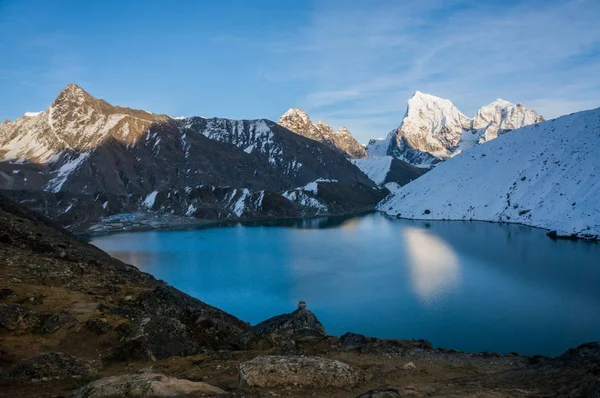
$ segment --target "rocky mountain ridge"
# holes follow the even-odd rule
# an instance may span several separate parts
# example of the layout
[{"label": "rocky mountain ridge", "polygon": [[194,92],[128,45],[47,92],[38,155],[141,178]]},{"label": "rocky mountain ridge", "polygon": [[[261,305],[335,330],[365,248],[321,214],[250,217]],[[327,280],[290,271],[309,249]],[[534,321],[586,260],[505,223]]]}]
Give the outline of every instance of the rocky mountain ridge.
[{"label": "rocky mountain ridge", "polygon": [[304,110],[296,108],[291,108],[279,118],[278,124],[298,134],[322,143],[345,154],[348,158],[364,158],[367,154],[365,148],[353,137],[346,127],[341,127],[337,130],[333,131],[332,127],[322,121],[313,122]]},{"label": "rocky mountain ridge", "polygon": [[[76,208],[92,209],[102,206],[95,214],[109,217],[117,209],[131,211],[175,214],[182,217],[211,218],[260,217],[269,215],[302,216],[358,211],[371,208],[386,194],[338,151],[295,133],[269,120],[237,120],[195,117],[174,119],[164,115],[114,106],[93,97],[78,86],[70,84],[64,89],[46,111],[21,117],[0,127],[0,188],[23,192],[12,196],[51,216],[56,215],[56,209],[50,208],[44,211],[41,206],[48,204],[47,196],[40,202],[39,190],[59,194],[69,192],[79,194],[77,203],[59,200],[61,212],[80,215]],[[131,195],[142,198],[156,192],[165,192],[179,198],[191,195],[202,186],[212,187],[213,192],[237,192],[228,196],[201,195],[178,200],[176,208],[170,206],[154,208],[142,206],[143,200],[132,200]],[[316,193],[285,194],[318,180],[325,180],[338,185],[340,191],[347,192],[352,186],[357,194],[343,204],[335,196],[315,198]],[[250,202],[254,194],[279,197],[274,201]],[[210,210],[202,212],[188,211],[191,207]],[[86,218],[75,224],[83,225],[91,221]],[[110,198],[97,204],[98,197]],[[268,204],[283,206],[278,211]],[[232,207],[232,201],[243,208]]]},{"label": "rocky mountain ridge", "polygon": [[474,146],[491,140],[502,134],[527,125],[542,122],[544,119],[534,111],[526,108],[520,104],[513,104],[507,101],[499,99],[479,109],[474,118],[469,118],[457,109],[451,101],[417,91],[408,101],[407,109],[401,125],[389,133],[385,139],[372,139],[367,146],[367,153],[371,156],[392,156],[420,167],[431,167]]}]

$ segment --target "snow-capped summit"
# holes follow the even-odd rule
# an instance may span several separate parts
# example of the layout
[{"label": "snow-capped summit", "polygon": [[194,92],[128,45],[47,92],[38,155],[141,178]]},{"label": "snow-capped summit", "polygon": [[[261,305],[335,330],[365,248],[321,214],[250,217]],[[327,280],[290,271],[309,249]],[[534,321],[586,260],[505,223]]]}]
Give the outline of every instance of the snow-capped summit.
[{"label": "snow-capped summit", "polygon": [[513,222],[555,230],[560,235],[575,235],[586,238],[600,238],[600,232],[600,178],[597,167],[599,160],[597,149],[600,145],[600,107],[524,127],[509,134],[505,134],[484,145],[479,145],[464,153],[441,164],[418,179],[402,187],[379,204],[378,208],[387,213],[405,218],[463,220],[481,220],[499,222]]},{"label": "snow-capped summit", "polygon": [[535,112],[524,107],[520,104],[516,105],[504,100],[499,99],[481,108],[474,118],[469,118],[457,109],[451,101],[417,91],[409,100],[406,112],[401,124],[398,128],[391,131],[386,138],[371,140],[367,147],[367,153],[371,156],[382,156],[389,155],[421,167],[430,167],[473,146],[490,140],[505,132],[544,120]]},{"label": "snow-capped summit", "polygon": [[140,111],[111,105],[105,101],[93,97],[80,87],[74,84],[69,84],[59,94],[47,110],[35,113],[27,113],[13,122],[0,124],[0,160],[12,160],[25,159],[45,164],[64,150],[71,150],[79,152],[88,152],[110,137],[125,142],[134,142],[152,122],[168,119],[163,115],[155,115]]},{"label": "snow-capped summit", "polygon": [[345,154],[349,158],[359,158],[367,156],[364,148],[351,134],[346,127],[342,127],[336,131],[333,131],[332,127],[323,121],[318,121],[314,124],[308,115],[304,110],[296,108],[291,108],[279,118],[278,124],[298,134],[322,143]]},{"label": "snow-capped summit", "polygon": [[536,111],[527,109],[521,104],[515,104],[498,98],[497,100],[479,109],[472,121],[472,129],[479,130],[479,143],[487,142],[506,132],[528,125],[545,121]]}]

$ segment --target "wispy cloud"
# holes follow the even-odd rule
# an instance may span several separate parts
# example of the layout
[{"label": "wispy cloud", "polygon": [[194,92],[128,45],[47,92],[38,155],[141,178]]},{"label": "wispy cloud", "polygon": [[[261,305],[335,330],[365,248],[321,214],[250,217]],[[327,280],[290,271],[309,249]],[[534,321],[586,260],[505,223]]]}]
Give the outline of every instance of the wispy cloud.
[{"label": "wispy cloud", "polygon": [[479,107],[499,97],[535,108],[548,119],[577,109],[600,105],[600,29],[597,25],[600,3],[594,0],[558,1],[529,0],[517,2],[482,2],[426,0],[421,2],[359,2],[319,1],[314,3],[314,10],[309,23],[288,40],[279,43],[275,48],[295,49],[286,54],[285,70],[280,63],[264,73],[278,79],[295,81],[303,84],[305,92],[296,105],[306,108],[311,115],[331,122],[345,124],[364,142],[371,136],[381,135],[400,123],[406,100],[416,89],[451,99],[465,113],[474,114]]}]

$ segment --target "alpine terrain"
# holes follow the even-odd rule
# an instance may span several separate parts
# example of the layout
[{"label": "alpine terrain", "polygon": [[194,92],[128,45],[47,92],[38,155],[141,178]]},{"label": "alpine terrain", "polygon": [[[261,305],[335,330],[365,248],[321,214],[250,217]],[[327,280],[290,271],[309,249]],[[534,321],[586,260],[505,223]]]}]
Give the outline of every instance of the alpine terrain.
[{"label": "alpine terrain", "polygon": [[237,120],[197,117],[177,118],[114,106],[95,98],[76,85],[70,83],[58,96],[47,110],[37,113],[28,113],[13,122],[5,121],[0,126],[0,186],[7,190],[6,194],[54,218],[76,230],[84,230],[101,218],[127,213],[136,213],[135,217],[103,219],[104,226],[145,223],[145,227],[193,222],[199,220],[308,216],[319,214],[336,214],[371,209],[385,194],[341,153],[313,140],[297,134],[269,120]]},{"label": "alpine terrain", "polygon": [[[439,165],[422,177],[401,188],[380,203],[377,207],[388,214],[404,218],[440,220],[478,220],[519,223],[551,230],[550,236],[568,236],[592,239],[600,239],[600,207],[597,202],[600,195],[600,177],[598,151],[600,144],[600,108],[573,114],[522,128],[503,135],[484,145],[479,145]],[[479,138],[487,140],[494,136],[497,130],[482,130]],[[481,113],[482,124],[491,119]]]},{"label": "alpine terrain", "polygon": [[295,108],[296,109],[290,109],[280,117],[278,124],[298,134],[316,141],[321,142],[330,147],[339,151],[350,158],[362,158],[367,155],[364,146],[359,143],[345,127],[340,127],[335,133],[331,126],[322,121],[318,121],[314,124],[304,110]]},{"label": "alpine terrain", "polygon": [[481,108],[472,119],[467,117],[454,106],[451,101],[417,91],[409,100],[406,113],[400,126],[389,133],[386,138],[370,140],[366,149],[369,156],[389,156],[406,161],[416,166],[429,168],[478,144],[490,141],[507,132],[525,126],[541,122],[545,120],[534,111],[526,108],[520,104],[515,104],[499,99]]}]

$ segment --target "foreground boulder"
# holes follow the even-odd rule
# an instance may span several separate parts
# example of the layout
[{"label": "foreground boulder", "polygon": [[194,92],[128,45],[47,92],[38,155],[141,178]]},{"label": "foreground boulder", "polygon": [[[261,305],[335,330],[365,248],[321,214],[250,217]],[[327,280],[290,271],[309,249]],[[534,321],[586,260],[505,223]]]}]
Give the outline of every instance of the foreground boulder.
[{"label": "foreground boulder", "polygon": [[340,361],[317,357],[291,356],[261,356],[239,365],[239,380],[241,388],[254,387],[262,388],[291,385],[298,386],[308,386],[312,388],[335,387],[341,388],[355,385],[358,381],[358,373],[350,366]]},{"label": "foreground boulder", "polygon": [[289,314],[285,314],[273,317],[264,321],[253,327],[234,341],[237,345],[243,348],[261,349],[265,349],[277,346],[285,345],[299,338],[308,336],[325,337],[326,335],[325,329],[314,314],[306,308],[306,303],[302,300],[298,306],[297,310]]},{"label": "foreground boulder", "polygon": [[77,378],[90,379],[97,376],[96,370],[87,362],[78,358],[59,352],[49,352],[28,359],[24,361],[13,370],[11,374],[12,378],[18,378],[32,380],[39,380],[43,381],[53,379]]},{"label": "foreground boulder", "polygon": [[143,374],[129,374],[103,378],[90,383],[72,392],[67,396],[70,398],[103,398],[136,397],[169,397],[186,395],[191,394],[207,394],[216,395],[226,393],[221,389],[202,382],[193,382],[188,380],[169,377],[162,374],[150,373]]}]

